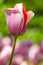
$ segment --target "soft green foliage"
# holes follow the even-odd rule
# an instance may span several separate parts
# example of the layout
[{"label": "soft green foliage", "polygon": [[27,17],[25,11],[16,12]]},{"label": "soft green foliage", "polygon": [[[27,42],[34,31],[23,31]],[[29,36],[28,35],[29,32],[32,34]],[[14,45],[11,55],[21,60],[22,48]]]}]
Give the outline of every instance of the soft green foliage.
[{"label": "soft green foliage", "polygon": [[43,65],[43,62],[41,62],[37,65]]},{"label": "soft green foliage", "polygon": [[24,35],[19,37],[17,37],[21,40],[32,40],[36,43],[40,43],[40,42],[43,38],[43,0],[0,0],[0,32],[2,32],[4,36],[10,35],[6,22],[4,15],[4,11],[5,9],[11,7],[15,7],[13,6],[17,3],[23,3],[26,7],[27,10],[31,10],[34,11],[35,15],[35,17],[30,21],[28,25],[28,29]]},{"label": "soft green foliage", "polygon": [[37,44],[39,44],[43,38],[43,32],[42,32],[37,28],[33,28],[35,29],[29,28],[31,29],[27,29],[26,33],[22,36],[18,37],[19,39],[23,41],[26,40],[31,40],[35,42]]}]

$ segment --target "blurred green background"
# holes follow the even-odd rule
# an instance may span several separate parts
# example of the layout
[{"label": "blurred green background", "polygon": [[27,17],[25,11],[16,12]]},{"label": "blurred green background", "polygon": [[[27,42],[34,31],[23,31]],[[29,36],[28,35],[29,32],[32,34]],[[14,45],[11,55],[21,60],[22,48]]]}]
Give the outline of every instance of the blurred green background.
[{"label": "blurred green background", "polygon": [[[17,37],[21,40],[32,40],[36,43],[39,44],[43,39],[43,0],[0,0],[0,32],[2,32],[4,36],[6,36],[10,34],[7,26],[4,14],[4,10],[7,8],[11,7],[15,7],[13,6],[17,3],[23,3],[26,7],[27,10],[32,10],[35,14],[35,15],[31,21],[29,22],[28,27],[26,33],[22,36]],[[0,33],[0,35],[1,35],[1,34]]]}]

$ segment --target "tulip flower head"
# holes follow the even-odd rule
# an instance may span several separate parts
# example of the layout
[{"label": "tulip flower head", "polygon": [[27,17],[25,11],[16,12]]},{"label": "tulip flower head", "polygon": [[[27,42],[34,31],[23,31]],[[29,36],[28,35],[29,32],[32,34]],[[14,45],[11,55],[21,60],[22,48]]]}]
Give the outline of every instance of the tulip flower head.
[{"label": "tulip flower head", "polygon": [[13,7],[15,8],[9,8],[5,10],[5,15],[7,23],[9,30],[12,35],[20,35],[25,33],[26,29],[28,23],[34,15],[35,14],[31,11],[26,12],[26,9],[22,3],[18,4],[17,4]]}]

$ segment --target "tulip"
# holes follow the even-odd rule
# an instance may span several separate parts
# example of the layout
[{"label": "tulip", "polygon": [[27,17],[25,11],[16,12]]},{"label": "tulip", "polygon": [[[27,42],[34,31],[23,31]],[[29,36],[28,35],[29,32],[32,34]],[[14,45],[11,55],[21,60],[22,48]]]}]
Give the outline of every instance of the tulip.
[{"label": "tulip", "polygon": [[19,4],[17,4],[13,7],[15,8],[9,8],[5,10],[5,15],[7,23],[9,30],[12,35],[20,35],[25,33],[27,26],[28,23],[34,15],[35,14],[31,11],[27,11],[26,13],[26,9],[25,6],[21,3]]},{"label": "tulip", "polygon": [[17,36],[25,33],[27,26],[27,25],[30,20],[34,15],[35,14],[31,11],[26,12],[26,10],[25,6],[21,3],[19,4],[17,4],[13,7],[15,8],[9,8],[5,10],[5,15],[7,23],[9,30],[12,35],[15,35],[15,40],[14,38],[15,43],[14,43],[11,56],[10,60],[9,65],[11,65],[13,57],[15,47]]}]

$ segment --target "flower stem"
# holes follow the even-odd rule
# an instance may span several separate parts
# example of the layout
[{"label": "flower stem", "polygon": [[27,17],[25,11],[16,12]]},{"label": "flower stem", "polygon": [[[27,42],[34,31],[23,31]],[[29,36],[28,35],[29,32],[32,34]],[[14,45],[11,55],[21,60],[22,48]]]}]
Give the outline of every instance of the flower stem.
[{"label": "flower stem", "polygon": [[15,36],[14,41],[14,43],[11,56],[10,60],[8,65],[11,65],[12,63],[13,58],[14,54],[15,47],[17,38],[17,36]]}]

